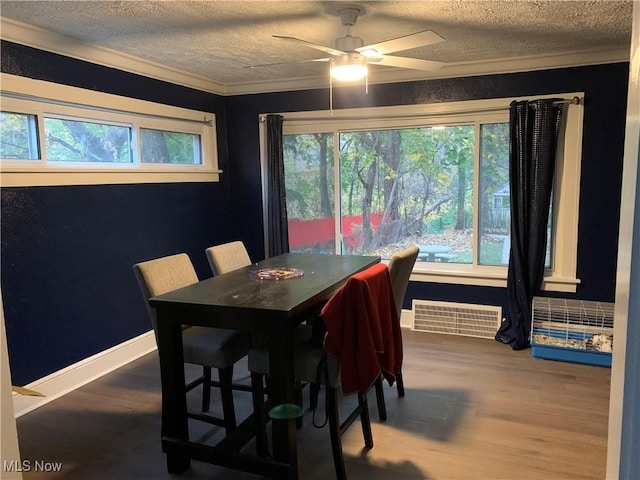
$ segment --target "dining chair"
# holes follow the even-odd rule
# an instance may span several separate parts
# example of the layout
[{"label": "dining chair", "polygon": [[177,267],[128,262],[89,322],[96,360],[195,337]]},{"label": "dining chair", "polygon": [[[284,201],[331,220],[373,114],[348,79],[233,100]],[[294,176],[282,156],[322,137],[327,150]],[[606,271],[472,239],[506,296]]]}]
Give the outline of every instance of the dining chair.
[{"label": "dining chair", "polygon": [[214,275],[220,275],[249,265],[252,263],[245,246],[242,241],[233,241],[231,242],[207,248],[205,251],[209,264]]},{"label": "dining chair", "polygon": [[[202,412],[208,412],[210,407],[210,395],[212,387],[219,387],[221,395],[223,418],[198,413],[190,412],[189,417],[224,427],[228,434],[236,427],[236,421],[233,394],[234,389],[251,391],[250,386],[234,385],[232,380],[234,364],[247,355],[249,347],[248,336],[242,332],[226,329],[191,326],[183,329],[183,353],[185,363],[203,366],[203,375],[185,386],[187,392],[201,384],[203,389],[202,400]],[[133,268],[142,293],[157,341],[157,321],[156,310],[149,303],[148,299],[198,282],[198,278],[189,256],[185,252],[135,264]],[[212,380],[211,372],[212,368],[218,369],[219,381]]]},{"label": "dining chair", "polygon": [[[252,263],[242,240],[227,243],[210,247],[205,250],[206,255],[213,274],[216,275],[227,273],[249,265]],[[266,337],[262,334],[253,333],[250,338],[250,345],[257,345],[262,344],[267,341]],[[302,384],[296,384],[296,396],[301,399],[302,393]],[[254,383],[258,382],[262,383],[262,380],[254,377],[251,382],[252,388],[256,388]],[[302,426],[302,422],[300,418],[297,423],[299,428]],[[311,328],[304,325],[297,327],[301,329]],[[313,388],[318,388],[312,382]]]},{"label": "dining chair", "polygon": [[[404,298],[408,285],[410,276],[420,251],[417,246],[410,246],[392,255],[388,264],[388,267],[398,320],[400,320]],[[383,387],[383,383],[381,380],[375,383],[376,391],[376,395],[379,419],[383,421],[387,419],[386,407],[384,399]],[[396,386],[399,397],[404,397],[405,393],[401,365],[399,365],[395,377]]]},{"label": "dining chair", "polygon": [[[383,264],[378,264],[350,277],[344,285],[332,296],[322,309],[318,320],[327,328],[322,348],[314,340],[311,328],[294,328],[294,377],[296,381],[324,385],[326,394],[325,405],[331,440],[333,460],[337,478],[341,480],[346,478],[341,436],[359,416],[366,448],[373,448],[373,441],[368,408],[367,393],[380,376],[381,371],[390,376],[398,361],[395,340],[399,332],[392,332],[399,327],[387,266]],[[267,443],[265,427],[267,416],[263,392],[256,391],[254,395],[254,410],[258,416],[256,440],[259,455],[266,455]],[[248,366],[252,374],[252,384],[261,385],[253,376],[269,375],[268,349],[263,346],[250,349],[248,357]],[[342,423],[338,405],[338,393],[340,389],[344,395],[356,394],[358,403]]]},{"label": "dining chair", "polygon": [[[252,263],[245,246],[242,241],[234,241],[210,247],[205,250],[205,254],[209,263],[212,272],[214,276],[226,273],[251,265]],[[250,345],[253,345],[264,342],[263,334],[255,333],[250,334]]]},{"label": "dining chair", "polygon": [[[410,277],[417,259],[419,252],[419,248],[414,245],[400,251],[393,255],[390,259],[388,266],[398,317],[400,319],[404,300]],[[396,374],[396,384],[399,397],[405,396],[402,372],[398,371]]]}]

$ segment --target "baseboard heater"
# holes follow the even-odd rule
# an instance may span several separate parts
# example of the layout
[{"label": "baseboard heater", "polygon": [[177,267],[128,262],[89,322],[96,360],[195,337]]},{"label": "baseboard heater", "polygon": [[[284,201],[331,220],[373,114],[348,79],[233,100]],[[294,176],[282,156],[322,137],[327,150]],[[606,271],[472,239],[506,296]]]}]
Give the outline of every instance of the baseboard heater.
[{"label": "baseboard heater", "polygon": [[413,300],[412,308],[413,312],[413,325],[412,330],[418,331],[493,339],[501,323],[502,313],[501,307],[497,306],[418,300]]}]

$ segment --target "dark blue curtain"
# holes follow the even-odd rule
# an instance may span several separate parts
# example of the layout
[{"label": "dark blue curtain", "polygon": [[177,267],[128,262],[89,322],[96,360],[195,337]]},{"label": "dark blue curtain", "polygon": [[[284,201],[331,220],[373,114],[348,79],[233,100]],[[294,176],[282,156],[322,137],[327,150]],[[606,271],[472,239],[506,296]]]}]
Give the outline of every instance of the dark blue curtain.
[{"label": "dark blue curtain", "polygon": [[267,206],[268,253],[270,258],[289,251],[288,230],[286,203],[286,196],[283,153],[283,137],[282,133],[283,119],[281,115],[270,114],[266,116],[267,138],[267,160],[266,164],[267,186]]},{"label": "dark blue curtain", "polygon": [[512,102],[510,108],[510,157],[509,161],[511,214],[511,246],[507,281],[508,309],[507,316],[495,336],[497,341],[511,345],[515,351],[530,347],[531,313],[532,299],[539,291],[543,280],[547,238],[547,231],[558,137],[564,106],[557,98],[544,100]]}]

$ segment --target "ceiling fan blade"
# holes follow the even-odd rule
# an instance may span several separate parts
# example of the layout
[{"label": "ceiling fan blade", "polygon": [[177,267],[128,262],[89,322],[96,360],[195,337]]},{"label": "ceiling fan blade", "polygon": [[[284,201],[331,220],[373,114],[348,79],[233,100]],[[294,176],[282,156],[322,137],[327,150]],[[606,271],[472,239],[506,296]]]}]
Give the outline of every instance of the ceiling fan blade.
[{"label": "ceiling fan blade", "polygon": [[418,70],[427,71],[433,71],[438,69],[445,65],[443,62],[431,61],[427,60],[403,57],[391,56],[386,55],[379,58],[369,59],[366,62],[370,64],[387,66]]},{"label": "ceiling fan blade", "polygon": [[378,43],[357,48],[356,50],[366,56],[367,56],[367,52],[374,52],[378,54],[386,54],[434,44],[445,40],[441,36],[430,30],[420,32],[392,39]]},{"label": "ceiling fan blade", "polygon": [[325,58],[315,59],[295,61],[291,61],[272,63],[267,64],[253,65],[246,66],[243,68],[247,68],[251,69],[255,68],[268,67],[285,65],[302,63],[317,62],[328,62],[332,59],[328,57]]},{"label": "ceiling fan blade", "polygon": [[341,56],[346,55],[346,52],[341,51],[333,48],[311,42],[293,37],[285,36],[273,35],[273,37],[285,40],[297,42],[309,47],[319,50],[334,56]]}]

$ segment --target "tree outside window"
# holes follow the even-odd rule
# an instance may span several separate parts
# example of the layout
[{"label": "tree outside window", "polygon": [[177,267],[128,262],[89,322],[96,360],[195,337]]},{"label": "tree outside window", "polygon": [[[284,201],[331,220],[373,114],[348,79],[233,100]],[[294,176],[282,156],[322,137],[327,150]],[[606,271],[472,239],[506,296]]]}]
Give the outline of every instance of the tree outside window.
[{"label": "tree outside window", "polygon": [[[285,170],[291,251],[319,251],[327,253],[375,254],[387,259],[395,252],[409,245],[438,245],[444,247],[444,253],[429,258],[437,261],[464,264],[505,265],[508,260],[509,206],[502,199],[508,180],[508,123],[482,124],[464,124],[410,128],[338,132],[339,153],[334,155],[332,133],[285,135]],[[340,245],[336,249],[334,225],[335,209],[330,199],[335,197],[338,204],[340,215]],[[339,170],[339,192],[334,192],[332,162]]]}]

